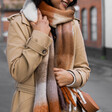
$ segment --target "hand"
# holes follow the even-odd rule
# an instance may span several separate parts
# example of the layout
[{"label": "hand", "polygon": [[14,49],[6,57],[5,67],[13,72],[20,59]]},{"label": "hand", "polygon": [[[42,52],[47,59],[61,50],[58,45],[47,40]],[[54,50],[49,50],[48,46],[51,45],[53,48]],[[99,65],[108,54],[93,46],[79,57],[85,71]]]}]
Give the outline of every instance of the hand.
[{"label": "hand", "polygon": [[54,74],[57,82],[60,87],[65,86],[72,83],[73,81],[73,76],[67,71],[63,69],[59,68],[54,68]]},{"label": "hand", "polygon": [[47,16],[42,17],[42,15],[39,9],[38,10],[38,20],[35,24],[35,22],[31,22],[31,27],[32,25],[33,30],[38,30],[49,35],[49,33],[51,29],[49,25],[49,20],[48,22]]}]

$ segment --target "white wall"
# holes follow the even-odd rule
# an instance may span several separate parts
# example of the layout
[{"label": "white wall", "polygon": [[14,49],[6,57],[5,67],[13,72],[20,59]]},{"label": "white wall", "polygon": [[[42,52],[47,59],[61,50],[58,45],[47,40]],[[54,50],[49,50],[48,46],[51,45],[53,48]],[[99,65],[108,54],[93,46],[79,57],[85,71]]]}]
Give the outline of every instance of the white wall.
[{"label": "white wall", "polygon": [[112,48],[112,0],[105,0],[105,47],[108,48]]}]

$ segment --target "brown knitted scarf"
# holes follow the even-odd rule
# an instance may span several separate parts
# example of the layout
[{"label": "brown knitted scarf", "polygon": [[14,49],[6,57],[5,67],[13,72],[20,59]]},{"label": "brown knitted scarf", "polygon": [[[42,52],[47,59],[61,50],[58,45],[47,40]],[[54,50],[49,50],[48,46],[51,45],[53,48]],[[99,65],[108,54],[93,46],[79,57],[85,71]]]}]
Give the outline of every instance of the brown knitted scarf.
[{"label": "brown knitted scarf", "polygon": [[[47,16],[48,20],[49,20],[50,26],[56,28],[56,40],[55,45],[53,42],[48,51],[48,54],[45,56],[35,72],[37,75],[36,89],[35,96],[34,108],[34,112],[61,112],[61,110],[66,110],[66,112],[68,112],[67,108],[66,107],[66,103],[69,103],[69,99],[75,107],[75,104],[67,87],[62,87],[61,90],[59,86],[58,88],[54,75],[53,70],[54,66],[60,68],[67,70],[71,68],[71,62],[73,61],[74,51],[74,43],[72,27],[72,21],[74,17],[74,10],[70,9],[63,11],[55,8],[48,5],[44,2],[41,2],[40,6],[39,4],[39,8],[41,11],[43,16]],[[55,49],[54,50],[54,45],[55,47]],[[51,37],[53,36],[51,35],[50,35]]]}]

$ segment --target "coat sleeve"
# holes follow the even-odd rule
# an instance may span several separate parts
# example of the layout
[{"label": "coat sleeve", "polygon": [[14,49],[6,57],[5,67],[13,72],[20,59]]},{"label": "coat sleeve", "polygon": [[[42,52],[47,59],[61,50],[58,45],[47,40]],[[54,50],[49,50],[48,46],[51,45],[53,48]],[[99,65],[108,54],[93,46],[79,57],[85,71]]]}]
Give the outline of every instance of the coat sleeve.
[{"label": "coat sleeve", "polygon": [[10,73],[14,79],[18,82],[23,82],[27,80],[35,70],[42,60],[45,55],[47,54],[48,48],[52,42],[52,39],[47,35],[39,31],[35,30],[32,33],[31,38],[30,36],[28,40],[26,40],[22,32],[22,30],[18,24],[13,20],[11,20],[9,27],[8,35],[7,46],[7,57],[9,68]]},{"label": "coat sleeve", "polygon": [[73,86],[72,84],[72,87],[78,88],[84,86],[86,83],[90,75],[90,70],[86,54],[84,42],[80,28],[78,21],[75,20],[75,26],[74,24],[75,32],[75,54],[74,65],[74,69],[72,71],[74,72],[76,80]]}]

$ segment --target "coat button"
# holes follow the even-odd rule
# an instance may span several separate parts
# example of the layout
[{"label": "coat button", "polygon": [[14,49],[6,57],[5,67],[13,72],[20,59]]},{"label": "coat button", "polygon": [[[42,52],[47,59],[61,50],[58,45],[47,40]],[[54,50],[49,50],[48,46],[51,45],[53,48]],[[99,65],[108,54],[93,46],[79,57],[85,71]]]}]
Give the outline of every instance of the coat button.
[{"label": "coat button", "polygon": [[45,49],[41,52],[44,54],[48,53],[47,52],[47,50]]}]

